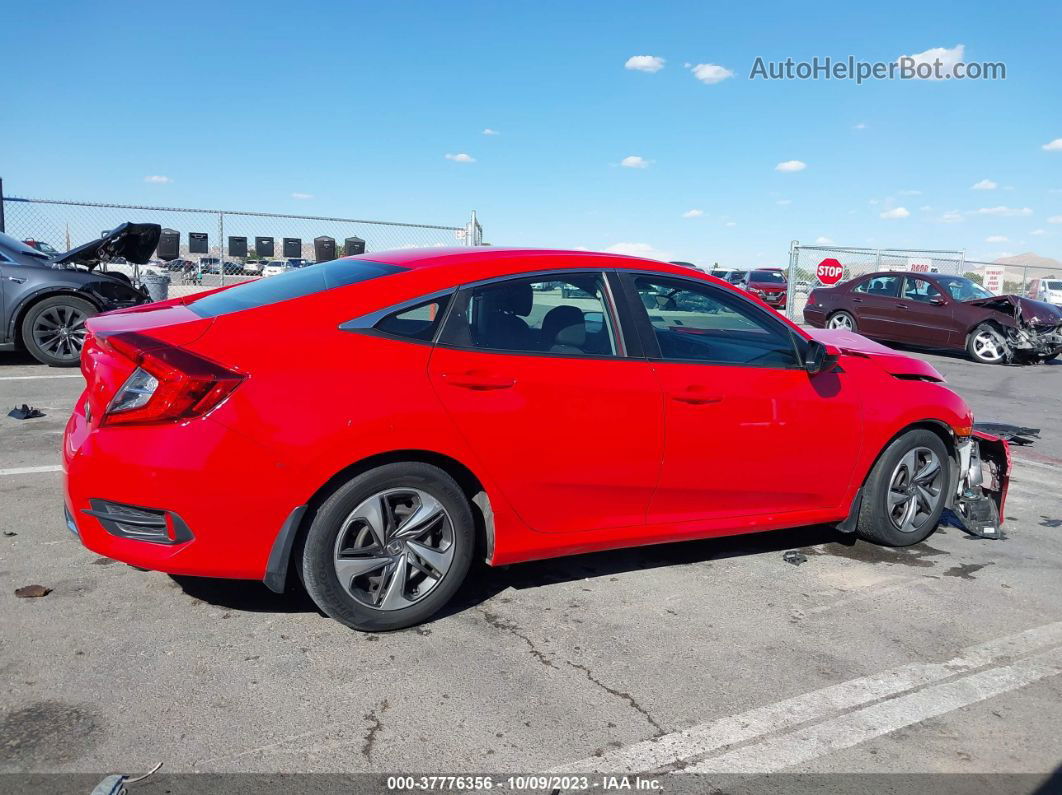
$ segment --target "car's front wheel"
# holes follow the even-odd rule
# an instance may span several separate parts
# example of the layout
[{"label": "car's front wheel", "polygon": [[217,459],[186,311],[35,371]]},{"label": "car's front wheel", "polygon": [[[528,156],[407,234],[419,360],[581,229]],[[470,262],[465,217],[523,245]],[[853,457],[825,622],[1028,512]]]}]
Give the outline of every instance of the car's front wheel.
[{"label": "car's front wheel", "polygon": [[931,534],[938,524],[947,500],[947,492],[950,479],[950,459],[945,446],[939,436],[929,430],[915,429],[904,434],[891,443],[881,455],[866,481],[857,524],[857,533],[865,539],[888,546],[901,547],[919,543]]},{"label": "car's front wheel", "polygon": [[1005,360],[1008,350],[1006,341],[1000,332],[991,323],[983,323],[973,330],[967,340],[967,353],[977,362],[989,364],[999,364]]},{"label": "car's front wheel", "polygon": [[307,533],[302,559],[303,582],[311,598],[327,615],[352,628],[364,631],[385,631],[408,627],[426,621],[450,600],[467,574],[475,546],[475,528],[469,503],[457,483],[441,469],[424,463],[399,463],[385,465],[357,476],[338,489],[318,510]]},{"label": "car's front wheel", "polygon": [[97,313],[96,307],[87,300],[67,295],[58,295],[41,301],[30,308],[23,319],[21,329],[23,345],[35,359],[50,366],[74,366],[78,364],[87,332],[85,324],[89,317]]},{"label": "car's front wheel", "polygon": [[826,323],[827,329],[837,329],[856,332],[857,328],[855,319],[851,314],[845,311],[839,311],[831,314]]}]

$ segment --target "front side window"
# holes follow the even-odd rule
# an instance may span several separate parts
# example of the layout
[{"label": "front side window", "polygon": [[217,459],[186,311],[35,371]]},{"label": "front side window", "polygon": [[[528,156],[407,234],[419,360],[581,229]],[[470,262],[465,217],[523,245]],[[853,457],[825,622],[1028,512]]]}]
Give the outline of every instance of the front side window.
[{"label": "front side window", "polygon": [[463,321],[462,338],[455,344],[486,350],[579,356],[615,356],[618,349],[604,277],[599,273],[559,274],[547,280],[543,277],[514,279],[482,285],[462,293],[462,305],[454,310]]},{"label": "front side window", "polygon": [[963,301],[993,297],[993,294],[983,287],[967,278],[954,276],[943,276],[938,278],[939,283],[946,289],[955,300]]},{"label": "front side window", "polygon": [[920,278],[908,277],[905,281],[902,298],[904,299],[928,303],[935,299],[942,299],[943,297],[940,291],[931,282]]},{"label": "front side window", "polygon": [[877,276],[866,280],[862,282],[855,287],[855,292],[886,297],[896,297],[898,294],[901,276]]},{"label": "front side window", "polygon": [[785,326],[748,302],[709,286],[637,275],[633,281],[640,301],[645,308],[663,359],[774,367],[788,367],[798,364],[791,333]]}]

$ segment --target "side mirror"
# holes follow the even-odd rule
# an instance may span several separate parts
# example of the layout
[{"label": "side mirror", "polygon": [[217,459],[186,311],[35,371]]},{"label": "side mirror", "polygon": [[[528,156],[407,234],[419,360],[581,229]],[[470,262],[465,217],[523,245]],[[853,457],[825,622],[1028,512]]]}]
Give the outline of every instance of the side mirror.
[{"label": "side mirror", "polygon": [[805,369],[810,376],[828,370],[837,362],[840,352],[835,347],[824,344],[816,340],[810,340],[804,362]]}]

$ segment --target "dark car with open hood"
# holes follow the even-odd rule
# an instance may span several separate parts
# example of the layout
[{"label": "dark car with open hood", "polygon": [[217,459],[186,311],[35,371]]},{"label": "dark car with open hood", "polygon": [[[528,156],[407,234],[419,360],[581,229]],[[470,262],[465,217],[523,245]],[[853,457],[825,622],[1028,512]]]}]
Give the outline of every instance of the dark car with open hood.
[{"label": "dark car with open hood", "polygon": [[160,225],[125,223],[98,239],[55,256],[0,233],[0,351],[24,349],[42,363],[54,366],[73,366],[78,364],[86,333],[85,320],[98,313],[149,303],[149,297],[122,278],[95,270],[100,263],[121,257],[131,263],[145,264],[157,246],[161,230]]},{"label": "dark car with open hood", "polygon": [[877,340],[938,348],[965,350],[974,361],[992,364],[1054,360],[1062,350],[1062,307],[1014,295],[997,296],[965,277],[930,273],[878,272],[859,277],[830,288],[818,288],[812,291],[804,310],[804,320],[812,327],[849,330]]}]

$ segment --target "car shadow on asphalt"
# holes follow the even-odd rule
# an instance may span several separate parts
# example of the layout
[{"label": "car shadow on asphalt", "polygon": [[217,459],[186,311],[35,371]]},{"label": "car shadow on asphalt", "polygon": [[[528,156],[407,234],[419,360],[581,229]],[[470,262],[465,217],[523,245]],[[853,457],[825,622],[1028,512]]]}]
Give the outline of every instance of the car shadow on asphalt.
[{"label": "car shadow on asphalt", "polygon": [[[828,544],[839,552],[856,544],[855,536],[841,533],[831,526],[821,525],[786,530],[647,546],[556,558],[493,568],[481,563],[474,564],[465,582],[451,601],[429,621],[434,621],[469,610],[510,589],[521,590],[544,587],[643,570],[691,565],[727,558],[767,554]],[[321,613],[295,579],[284,594],[276,594],[257,581],[219,579],[171,575],[171,579],[190,597],[213,605],[243,612],[286,613]]]}]

